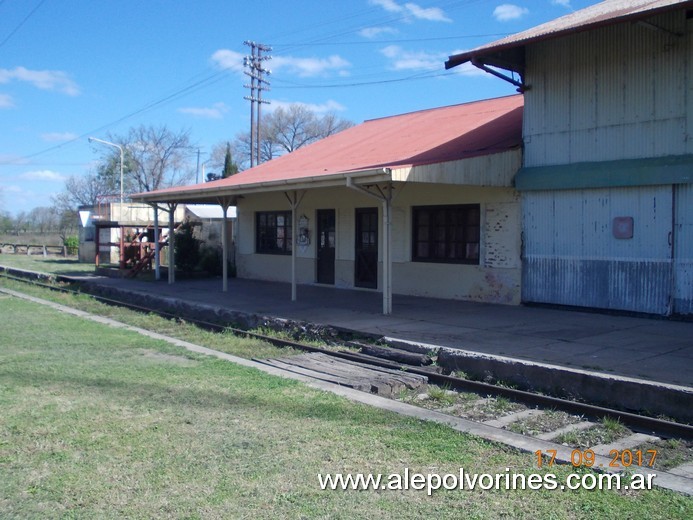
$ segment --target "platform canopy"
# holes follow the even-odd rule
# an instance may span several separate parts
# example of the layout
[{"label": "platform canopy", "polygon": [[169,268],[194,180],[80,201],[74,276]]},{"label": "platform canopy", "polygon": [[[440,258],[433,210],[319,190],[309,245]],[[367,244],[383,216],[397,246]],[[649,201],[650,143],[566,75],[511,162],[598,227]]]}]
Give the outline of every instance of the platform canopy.
[{"label": "platform canopy", "polygon": [[[520,149],[522,141],[522,96],[512,96],[427,110],[367,121],[297,150],[224,179],[187,186],[177,187],[133,195],[132,199],[149,202],[217,203],[221,199],[250,193],[324,187],[345,186],[345,178],[367,182],[408,181],[411,172],[442,163],[447,163]],[[468,184],[482,184],[471,180]]]},{"label": "platform canopy", "polygon": [[[340,187],[357,190],[379,200],[383,211],[383,307],[385,315],[392,312],[391,255],[391,209],[394,184],[406,182],[510,187],[521,163],[523,97],[516,95],[506,97],[414,112],[396,116],[370,120],[282,156],[221,180],[137,194],[132,199],[156,205],[215,203],[221,205],[223,212],[236,203],[237,197],[272,191],[284,192],[292,212],[292,228],[297,229],[296,214],[306,191],[319,188]],[[296,247],[292,251],[292,300],[296,300]],[[223,290],[227,291],[227,245],[223,242]],[[222,237],[226,236],[226,218],[222,218]]]}]

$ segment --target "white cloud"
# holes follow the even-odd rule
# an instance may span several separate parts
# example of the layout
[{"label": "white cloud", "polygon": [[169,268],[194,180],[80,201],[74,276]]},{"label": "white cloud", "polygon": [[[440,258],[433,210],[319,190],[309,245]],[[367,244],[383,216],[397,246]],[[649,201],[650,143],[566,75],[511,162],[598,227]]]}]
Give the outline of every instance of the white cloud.
[{"label": "white cloud", "polygon": [[179,108],[178,112],[200,118],[213,119],[220,119],[224,117],[222,116],[230,110],[223,102],[218,102],[209,107],[191,107]]},{"label": "white cloud", "polygon": [[21,81],[30,83],[35,87],[44,90],[54,90],[70,96],[76,96],[80,94],[80,90],[76,83],[70,78],[68,74],[62,71],[40,70],[30,70],[23,67],[16,67],[13,69],[0,69],[0,84],[8,83],[11,81]]},{"label": "white cloud", "polygon": [[[323,75],[330,71],[335,71],[340,75],[347,75],[347,69],[352,66],[348,61],[337,55],[333,55],[326,58],[300,58],[289,56],[279,56],[275,57],[270,61],[266,62],[265,68],[275,71],[283,69],[302,77],[310,77]],[[242,73],[244,69],[244,55],[235,51],[224,49],[220,49],[213,54],[211,58],[212,62],[220,68]]]},{"label": "white cloud", "polygon": [[13,99],[10,95],[4,94],[0,94],[0,109],[7,109],[14,108],[15,104]]},{"label": "white cloud", "polygon": [[380,50],[381,54],[391,60],[390,69],[395,70],[433,70],[442,69],[444,61],[448,58],[447,53],[433,53],[422,51],[407,51],[396,45],[390,45]]},{"label": "white cloud", "polygon": [[236,72],[243,72],[244,66],[244,55],[235,51],[224,49],[219,49],[211,57],[212,62],[218,67],[222,69],[227,69]]},{"label": "white cloud", "polygon": [[475,76],[492,77],[491,75],[468,62],[451,69],[458,74],[469,77],[470,76]]},{"label": "white cloud", "polygon": [[278,108],[287,108],[293,105],[300,105],[305,107],[317,114],[324,114],[334,112],[346,111],[346,107],[339,103],[333,100],[328,100],[327,102],[320,104],[315,104],[300,102],[289,102],[272,100],[270,105],[268,105],[269,112],[275,110]]},{"label": "white cloud", "polygon": [[40,170],[36,171],[31,171],[23,173],[19,177],[23,179],[30,180],[35,180],[55,182],[64,181],[66,177],[58,173],[51,170]]},{"label": "white cloud", "polygon": [[512,4],[503,4],[498,6],[494,9],[493,14],[497,21],[504,22],[518,19],[529,13],[529,9]]},{"label": "white cloud", "polygon": [[431,21],[452,22],[452,20],[445,15],[442,9],[434,7],[430,8],[423,8],[413,3],[406,3],[405,7],[409,13],[416,18],[419,19]]},{"label": "white cloud", "polygon": [[330,71],[334,71],[343,76],[351,65],[347,60],[337,55],[333,55],[326,58],[299,58],[287,56],[281,56],[273,58],[271,62],[271,69],[276,70],[285,69],[301,77],[311,77],[323,75]]},{"label": "white cloud", "polygon": [[571,0],[551,0],[552,5],[558,5],[564,7],[568,9],[572,9]]},{"label": "white cloud", "polygon": [[42,139],[47,142],[61,142],[74,140],[78,138],[79,136],[73,133],[67,132],[59,133],[61,132],[54,132],[52,133],[45,133],[41,135]]},{"label": "white cloud", "polygon": [[400,12],[404,9],[393,0],[370,0],[371,4],[379,6],[389,12]]},{"label": "white cloud", "polygon": [[453,21],[447,17],[441,8],[436,7],[424,8],[413,2],[408,2],[403,4],[399,4],[394,0],[369,0],[372,5],[378,6],[389,12],[396,13],[400,13],[408,17],[412,17],[416,19],[431,21],[448,22]]},{"label": "white cloud", "polygon": [[395,34],[399,31],[391,27],[369,27],[359,31],[359,35],[365,38],[374,38],[377,36],[385,34]]}]

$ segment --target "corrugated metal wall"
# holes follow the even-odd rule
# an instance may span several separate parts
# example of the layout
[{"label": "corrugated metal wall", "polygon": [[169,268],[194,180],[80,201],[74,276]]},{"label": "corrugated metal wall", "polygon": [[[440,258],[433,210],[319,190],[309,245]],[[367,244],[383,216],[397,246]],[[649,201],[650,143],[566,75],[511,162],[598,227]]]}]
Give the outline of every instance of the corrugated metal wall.
[{"label": "corrugated metal wall", "polygon": [[675,231],[674,288],[673,303],[675,312],[682,314],[693,314],[693,184],[675,186],[676,222]]},{"label": "corrugated metal wall", "polygon": [[526,82],[531,86],[525,94],[524,130],[525,144],[524,167],[581,162],[614,160],[693,153],[693,140],[688,140],[690,101],[685,94],[689,85],[687,66],[693,53],[684,11],[658,16],[651,21],[664,30],[654,30],[640,24],[627,23],[528,46]]},{"label": "corrugated metal wall", "polygon": [[[524,130],[525,148],[524,167],[530,167],[684,155],[693,153],[693,95],[693,46],[691,23],[683,10],[654,17],[649,27],[639,23],[626,23],[527,46],[527,82],[531,88],[525,93]],[[662,314],[693,314],[693,185],[666,185],[523,192],[523,301],[551,303]],[[620,240],[613,235],[613,218],[625,216],[634,217],[634,237]]]},{"label": "corrugated metal wall", "polygon": [[[671,248],[669,242],[672,218],[672,198],[671,185],[654,187],[526,192],[523,197],[524,244],[522,300],[528,302],[539,302],[664,314],[669,310],[672,274]],[[613,218],[630,216],[634,218],[634,233],[631,239],[616,239],[613,232]]]}]

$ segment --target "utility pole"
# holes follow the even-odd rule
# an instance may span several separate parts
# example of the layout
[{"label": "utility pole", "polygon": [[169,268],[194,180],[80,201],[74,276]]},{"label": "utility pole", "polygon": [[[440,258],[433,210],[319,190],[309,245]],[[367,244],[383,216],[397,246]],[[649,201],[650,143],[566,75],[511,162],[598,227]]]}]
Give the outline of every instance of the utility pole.
[{"label": "utility pole", "polygon": [[196,178],[196,184],[199,183],[199,179],[200,163],[200,155],[201,151],[198,147],[197,152],[197,159]]},{"label": "utility pole", "polygon": [[262,92],[271,90],[269,89],[270,82],[265,79],[265,75],[269,75],[271,71],[263,67],[263,61],[271,60],[271,56],[263,55],[262,52],[271,52],[271,47],[251,41],[246,41],[243,43],[251,48],[251,55],[244,58],[244,67],[249,68],[244,73],[251,78],[251,83],[243,86],[251,90],[251,96],[244,96],[244,99],[251,101],[251,105],[250,152],[250,166],[260,165],[261,160],[261,105],[270,103],[262,98]]}]

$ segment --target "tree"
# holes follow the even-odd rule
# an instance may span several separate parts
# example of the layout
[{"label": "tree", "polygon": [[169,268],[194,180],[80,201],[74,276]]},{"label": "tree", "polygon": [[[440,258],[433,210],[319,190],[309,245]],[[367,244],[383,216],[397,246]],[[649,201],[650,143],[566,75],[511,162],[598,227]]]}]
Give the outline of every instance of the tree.
[{"label": "tree", "polygon": [[[190,160],[194,147],[190,140],[189,131],[173,132],[165,126],[150,126],[143,125],[129,129],[127,136],[108,136],[109,140],[123,147],[124,151],[123,171],[124,177],[124,192],[128,193],[153,191],[174,186],[184,185],[194,179],[195,172]],[[112,149],[103,156],[98,175],[111,187],[119,187],[113,193],[119,192],[120,174],[120,151]]]},{"label": "tree", "polygon": [[60,193],[52,197],[51,202],[58,213],[68,211],[76,213],[79,206],[96,206],[102,197],[113,194],[109,179],[105,178],[98,174],[90,173],[84,176],[70,176],[65,182],[65,189]]},{"label": "tree", "polygon": [[12,218],[11,218],[10,214],[5,211],[0,210],[0,234],[6,234],[11,232],[14,227],[14,223]]},{"label": "tree", "polygon": [[[288,153],[353,126],[352,122],[342,119],[331,113],[319,116],[303,104],[292,104],[286,108],[280,107],[263,117],[261,127],[261,160],[265,162],[283,154]],[[234,145],[237,157],[241,157],[244,164],[248,164],[250,155],[250,132],[240,133],[236,138]]]},{"label": "tree", "polygon": [[185,274],[190,275],[198,265],[200,258],[200,247],[201,241],[195,237],[194,230],[195,225],[187,218],[175,232],[175,240],[174,244],[176,268],[180,269]]},{"label": "tree", "polygon": [[28,217],[29,223],[33,230],[39,234],[43,234],[56,230],[58,222],[57,215],[53,208],[42,206],[33,208],[29,213]]},{"label": "tree", "polygon": [[231,151],[231,147],[230,143],[227,143],[225,155],[224,160],[224,164],[222,172],[222,178],[226,178],[238,173],[238,165],[233,161]]},{"label": "tree", "polygon": [[65,181],[65,190],[52,198],[53,209],[56,215],[58,232],[63,240],[76,232],[79,219],[78,210],[79,206],[97,206],[101,198],[114,193],[109,179],[98,174],[90,173],[82,177],[72,176]]}]

